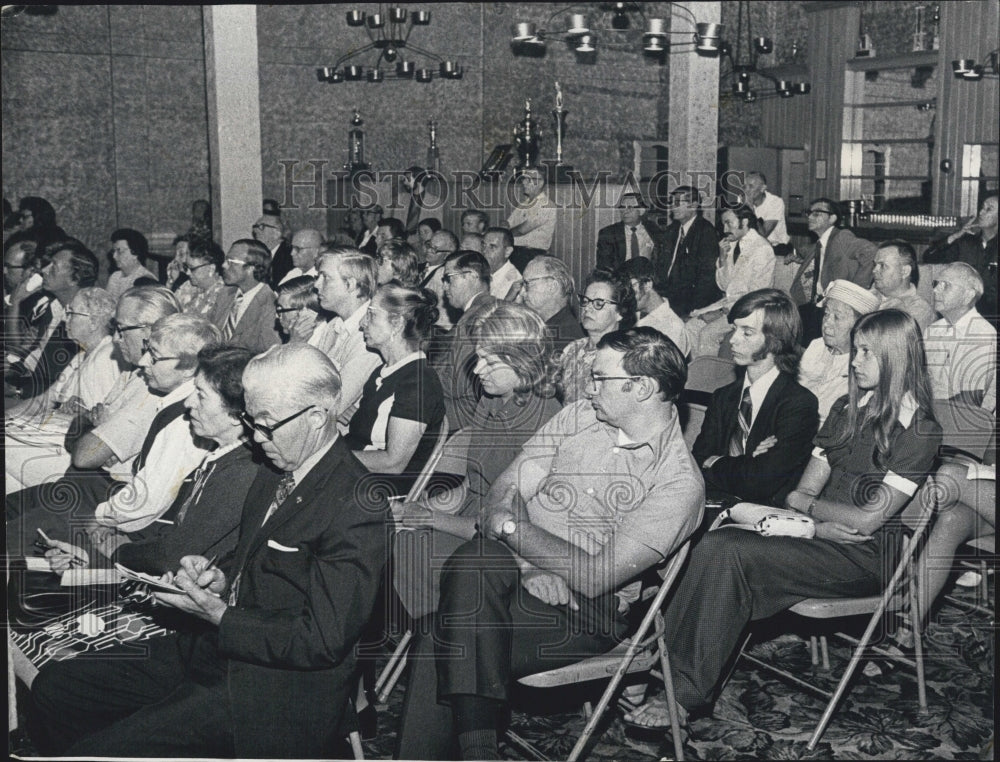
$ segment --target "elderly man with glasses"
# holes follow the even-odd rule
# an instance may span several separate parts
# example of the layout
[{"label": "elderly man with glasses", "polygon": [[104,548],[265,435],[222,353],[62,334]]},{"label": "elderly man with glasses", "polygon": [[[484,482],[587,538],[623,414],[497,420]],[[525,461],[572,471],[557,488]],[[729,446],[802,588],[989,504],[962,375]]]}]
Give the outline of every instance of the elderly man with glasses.
[{"label": "elderly man with glasses", "polygon": [[259,758],[342,758],[351,754],[343,748],[345,712],[355,684],[356,644],[373,610],[393,529],[386,501],[365,486],[366,471],[338,436],[339,377],[330,360],[312,346],[298,344],[276,347],[250,361],[243,374],[247,425],[275,469],[261,469],[245,501],[239,541],[234,552],[216,561],[201,555],[184,556],[172,581],[182,593],[156,593],[156,601],[202,620],[194,632],[175,633],[148,641],[144,658],[126,658],[122,648],[101,659],[73,659],[41,669],[32,690],[31,725],[45,730],[38,742],[44,753],[94,758],[112,756]]},{"label": "elderly man with glasses", "polygon": [[808,214],[808,229],[816,238],[816,246],[807,252],[791,286],[790,294],[795,302],[799,305],[803,323],[803,338],[807,343],[821,335],[822,310],[819,306],[828,285],[836,280],[847,280],[867,289],[872,285],[875,256],[877,248],[874,243],[857,237],[851,231],[838,227],[840,216],[837,203],[829,198],[817,198],[810,203]]},{"label": "elderly man with glasses", "polygon": [[285,229],[282,219],[278,214],[264,213],[252,226],[252,238],[265,246],[269,254],[271,284],[277,285],[288,271],[293,267],[291,252],[291,246],[285,238]]},{"label": "elderly man with glasses", "polygon": [[275,327],[275,295],[267,283],[271,259],[268,250],[260,241],[241,239],[232,244],[222,267],[222,277],[227,286],[232,286],[236,290],[229,313],[216,324],[222,333],[223,341],[234,346],[244,346],[257,354],[280,342],[280,336]]},{"label": "elderly man with glasses", "polygon": [[562,261],[550,256],[539,256],[529,262],[524,271],[524,276],[516,299],[534,310],[545,320],[547,332],[551,341],[554,353],[562,350],[570,343],[585,336],[579,320],[572,307],[571,301],[576,290],[574,280],[567,267]]},{"label": "elderly man with glasses", "polygon": [[647,208],[642,196],[637,193],[631,192],[622,194],[618,208],[622,217],[620,221],[604,227],[598,232],[597,249],[597,267],[614,271],[626,261],[642,256],[654,262],[660,257],[660,231],[650,222],[645,219]]}]

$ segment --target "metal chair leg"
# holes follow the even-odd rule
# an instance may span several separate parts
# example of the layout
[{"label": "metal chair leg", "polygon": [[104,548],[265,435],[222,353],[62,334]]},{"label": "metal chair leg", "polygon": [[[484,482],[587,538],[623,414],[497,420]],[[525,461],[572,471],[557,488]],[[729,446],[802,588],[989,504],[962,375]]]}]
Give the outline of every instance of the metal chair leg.
[{"label": "metal chair leg", "polygon": [[[413,635],[413,631],[408,629],[404,634],[385,667],[379,676],[374,686],[374,692],[378,694],[387,680],[392,674],[398,661],[403,658],[406,652]],[[384,700],[380,698],[380,701]]]},{"label": "metal chair leg", "polygon": [[674,689],[668,654],[662,632],[662,615],[658,615],[658,629],[661,633],[657,639],[665,692],[665,696],[671,720],[671,730],[675,753],[676,762],[684,762],[683,743],[680,730],[680,719]]},{"label": "metal chair leg", "polygon": [[913,634],[918,692],[919,711],[923,713],[928,711],[923,658],[921,620],[918,603],[917,578],[915,572],[912,556],[907,565],[907,572],[909,576],[908,593],[909,597],[910,619],[911,629]]},{"label": "metal chair leg", "polygon": [[811,663],[813,667],[818,666],[819,662],[817,637],[814,635],[810,635],[810,647]]},{"label": "metal chair leg", "polygon": [[356,731],[352,731],[349,735],[349,738],[354,760],[365,760],[360,734]]}]

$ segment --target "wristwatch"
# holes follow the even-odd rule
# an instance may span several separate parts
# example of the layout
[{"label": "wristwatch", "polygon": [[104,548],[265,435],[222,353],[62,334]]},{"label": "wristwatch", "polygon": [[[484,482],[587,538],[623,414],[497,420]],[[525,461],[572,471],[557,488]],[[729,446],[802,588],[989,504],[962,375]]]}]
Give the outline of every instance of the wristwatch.
[{"label": "wristwatch", "polygon": [[517,524],[515,520],[511,519],[507,519],[502,523],[501,528],[501,532],[503,536],[511,536],[516,532],[517,528]]}]

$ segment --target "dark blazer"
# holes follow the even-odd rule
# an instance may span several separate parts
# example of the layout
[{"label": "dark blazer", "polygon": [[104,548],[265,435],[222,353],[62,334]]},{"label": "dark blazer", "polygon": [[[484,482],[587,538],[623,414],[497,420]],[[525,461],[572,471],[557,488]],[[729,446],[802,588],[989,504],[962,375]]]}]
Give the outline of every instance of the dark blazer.
[{"label": "dark blazer", "polygon": [[[600,229],[598,236],[596,254],[596,266],[614,270],[618,268],[625,260],[627,251],[626,234],[626,228],[624,222],[620,221]],[[657,261],[661,256],[661,234],[659,230],[644,220],[640,220],[639,224],[653,241],[653,247],[648,258],[652,261]]]},{"label": "dark blazer", "polygon": [[[814,394],[798,384],[793,376],[781,372],[770,388],[750,430],[745,449],[746,455],[728,456],[730,438],[737,425],[736,419],[743,386],[744,371],[734,382],[715,391],[708,405],[702,428],[691,450],[700,466],[711,455],[723,455],[709,469],[702,469],[707,486],[749,501],[782,506],[785,497],[796,485],[811,455],[813,439],[818,431],[818,403]],[[751,455],[761,441],[773,434],[778,441],[769,451],[755,458]]]},{"label": "dark blazer", "polygon": [[19,347],[7,347],[8,353],[22,358],[10,364],[5,375],[5,381],[19,390],[21,397],[30,398],[47,390],[80,351],[79,345],[68,336],[64,322],[60,322],[42,347],[38,364],[29,372],[22,360],[37,347],[53,320],[51,305],[56,298],[48,292],[40,291],[26,300],[25,313],[27,335],[32,337]]},{"label": "dark blazer", "polygon": [[356,237],[355,244],[359,250],[374,257],[377,253],[377,245],[375,240],[374,231],[372,233],[367,242],[362,246],[360,241],[364,240],[365,234],[364,230]]},{"label": "dark blazer", "polygon": [[225,676],[216,686],[225,693],[230,708],[236,757],[329,758],[342,739],[341,722],[345,707],[354,690],[355,646],[371,615],[393,535],[393,522],[385,499],[365,489],[366,470],[340,438],[262,527],[264,517],[275,493],[280,475],[262,468],[249,491],[243,514],[239,543],[233,555],[221,564],[230,583],[239,574],[238,601],[224,613],[218,630],[197,639],[197,655],[221,661]]},{"label": "dark blazer", "polygon": [[713,225],[699,215],[694,220],[686,237],[682,240],[672,270],[670,266],[681,227],[678,222],[672,222],[665,230],[660,248],[661,257],[654,262],[659,280],[666,282],[666,297],[677,314],[685,318],[691,310],[712,304],[723,296],[715,281],[715,266],[720,253],[718,236]]},{"label": "dark blazer", "polygon": [[[228,343],[237,346],[245,347],[256,353],[264,352],[271,346],[281,343],[280,336],[275,326],[276,317],[275,308],[275,294],[268,285],[264,284],[262,288],[255,294],[236,326],[233,335]],[[223,329],[228,318],[228,311],[218,328]]]},{"label": "dark blazer", "polygon": [[[857,237],[850,230],[835,228],[829,237],[823,260],[823,269],[820,275],[820,282],[825,288],[833,280],[846,279],[866,289],[871,288],[875,254],[877,250],[876,244]],[[812,264],[819,251],[818,242],[814,242],[812,248],[807,252],[791,286],[790,295],[797,304],[802,305],[810,301],[812,285]]]},{"label": "dark blazer", "polygon": [[279,246],[272,255],[270,270],[270,281],[272,286],[276,287],[284,277],[293,267],[293,261],[291,255],[291,243],[287,240],[282,240]]},{"label": "dark blazer", "polygon": [[926,263],[939,263],[964,262],[974,267],[982,277],[984,284],[984,292],[978,301],[976,306],[981,315],[985,317],[996,325],[997,321],[998,277],[997,279],[998,240],[999,236],[995,236],[984,246],[981,236],[963,235],[949,246],[933,248],[924,253],[922,261]]},{"label": "dark blazer", "polygon": [[113,559],[132,569],[159,575],[179,568],[179,561],[184,555],[197,554],[209,558],[216,556],[223,558],[236,547],[243,508],[248,492],[260,469],[269,467],[256,460],[251,446],[244,444],[227,453],[210,465],[211,471],[200,492],[179,520],[179,512],[192,495],[195,472],[188,476],[174,502],[161,519],[141,531],[129,534],[131,542],[118,547]]}]

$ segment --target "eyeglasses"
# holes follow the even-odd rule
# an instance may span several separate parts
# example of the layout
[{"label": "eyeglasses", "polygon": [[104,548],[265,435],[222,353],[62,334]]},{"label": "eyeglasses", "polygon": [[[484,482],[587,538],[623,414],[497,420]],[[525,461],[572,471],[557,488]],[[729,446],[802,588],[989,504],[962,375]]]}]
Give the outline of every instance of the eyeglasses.
[{"label": "eyeglasses", "polygon": [[253,417],[244,411],[240,413],[240,419],[243,424],[254,432],[258,433],[268,441],[273,441],[274,432],[283,426],[315,407],[317,405],[310,405],[290,416],[270,426],[258,423],[254,421]]},{"label": "eyeglasses", "polygon": [[645,207],[636,205],[620,205],[618,210],[634,210],[641,211],[645,209]]},{"label": "eyeglasses", "polygon": [[618,376],[596,374],[592,371],[589,375],[590,386],[596,390],[600,390],[602,382],[616,380],[631,381],[638,380],[641,376],[630,375]]},{"label": "eyeglasses", "polygon": [[4,269],[27,269],[27,266],[23,265],[16,265],[4,263]]},{"label": "eyeglasses", "polygon": [[468,270],[458,270],[460,271],[447,272],[442,275],[442,279],[443,283],[448,284],[458,276],[471,273],[474,271]]},{"label": "eyeglasses", "polygon": [[215,263],[209,262],[201,264],[192,266],[188,264],[182,265],[181,269],[186,273],[190,274],[199,269],[204,267],[213,266]]},{"label": "eyeglasses", "polygon": [[125,332],[147,328],[148,328],[150,324],[120,325],[116,321],[112,320],[112,332],[121,338]]},{"label": "eyeglasses", "polygon": [[269,228],[277,230],[280,230],[280,227],[272,224],[260,222],[257,222],[252,225],[252,229],[256,230],[260,230],[265,228]]},{"label": "eyeglasses", "polygon": [[595,311],[602,311],[607,304],[619,304],[619,301],[598,298],[594,299],[589,298],[582,294],[578,294],[581,303],[581,307],[585,309],[589,306],[593,306]]},{"label": "eyeglasses", "polygon": [[90,313],[80,312],[71,309],[67,309],[64,313],[66,317],[79,316],[90,316]]},{"label": "eyeglasses", "polygon": [[832,215],[837,213],[832,211],[824,209],[810,209],[807,216],[826,215]]},{"label": "eyeglasses", "polygon": [[143,354],[149,354],[153,364],[163,361],[172,360],[178,360],[182,358],[179,356],[163,356],[156,354],[153,350],[149,339],[143,339],[142,344],[142,348]]},{"label": "eyeglasses", "polygon": [[554,279],[555,276],[547,275],[537,277],[528,279],[522,279],[521,283],[526,287],[530,287],[530,284],[537,281],[549,279]]},{"label": "eyeglasses", "polygon": [[224,262],[243,266],[247,266],[248,264],[246,261],[233,258],[227,256]]},{"label": "eyeglasses", "polygon": [[287,313],[300,311],[304,308],[300,307],[276,307],[275,311],[277,315],[287,314]]}]

